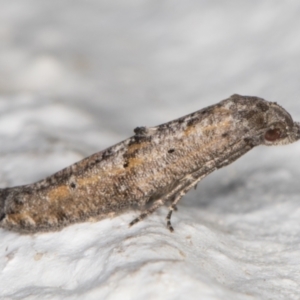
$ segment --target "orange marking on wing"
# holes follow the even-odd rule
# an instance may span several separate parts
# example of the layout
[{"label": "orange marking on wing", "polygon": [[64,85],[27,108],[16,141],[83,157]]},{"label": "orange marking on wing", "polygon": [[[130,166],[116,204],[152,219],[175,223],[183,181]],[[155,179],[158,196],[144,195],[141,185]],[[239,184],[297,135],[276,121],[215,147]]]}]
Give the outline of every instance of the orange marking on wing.
[{"label": "orange marking on wing", "polygon": [[49,191],[47,195],[50,201],[58,201],[69,197],[70,195],[70,191],[68,186],[64,185],[60,185],[60,186],[54,188]]},{"label": "orange marking on wing", "polygon": [[138,150],[140,150],[148,146],[150,142],[146,141],[145,142],[135,143],[128,146],[128,149],[126,154],[128,155],[132,154]]},{"label": "orange marking on wing", "polygon": [[187,136],[191,135],[191,134],[197,130],[196,127],[196,126],[191,125],[193,126],[188,126],[184,131],[184,135]]},{"label": "orange marking on wing", "polygon": [[6,220],[10,222],[15,224],[19,224],[22,221],[26,221],[24,222],[33,224],[35,223],[34,221],[28,214],[24,213],[16,213],[12,214],[8,214],[6,217]]},{"label": "orange marking on wing", "polygon": [[91,175],[93,176],[79,178],[77,181],[77,185],[78,187],[83,186],[92,185],[96,185],[99,181],[100,175]]},{"label": "orange marking on wing", "polygon": [[129,168],[133,168],[141,165],[145,163],[145,160],[142,158],[138,158],[134,157],[136,158],[130,158],[129,161]]},{"label": "orange marking on wing", "polygon": [[231,111],[230,110],[223,107],[220,107],[216,106],[212,111],[213,114],[218,114],[224,116],[226,116],[231,115]]}]

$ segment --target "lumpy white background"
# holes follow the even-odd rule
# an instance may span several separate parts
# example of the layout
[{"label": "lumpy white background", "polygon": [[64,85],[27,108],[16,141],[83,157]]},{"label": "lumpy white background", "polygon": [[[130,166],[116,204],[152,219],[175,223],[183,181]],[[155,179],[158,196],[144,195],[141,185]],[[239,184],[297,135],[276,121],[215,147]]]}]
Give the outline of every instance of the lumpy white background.
[{"label": "lumpy white background", "polygon": [[[218,102],[234,93],[259,96],[279,103],[291,113],[295,120],[300,120],[300,17],[300,3],[296,1],[254,0],[248,1],[160,0],[81,0],[0,0],[0,186],[5,187],[30,183],[43,178],[91,154],[129,137],[136,126],[154,126]],[[59,232],[29,235],[21,235],[0,229],[0,299],[160,299],[300,299],[300,293],[300,142],[288,146],[256,148],[231,165],[212,174],[204,180],[180,202],[178,211],[173,216],[174,233],[170,233],[165,226],[166,208],[162,208],[142,222],[129,229],[127,225],[138,213],[133,211],[95,223],[75,224]]]}]

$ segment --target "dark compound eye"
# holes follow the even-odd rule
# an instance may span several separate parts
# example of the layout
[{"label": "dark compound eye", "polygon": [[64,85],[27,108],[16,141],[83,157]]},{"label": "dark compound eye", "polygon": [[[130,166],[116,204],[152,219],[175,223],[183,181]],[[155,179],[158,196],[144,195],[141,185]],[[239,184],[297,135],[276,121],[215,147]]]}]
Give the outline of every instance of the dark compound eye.
[{"label": "dark compound eye", "polygon": [[281,130],[277,128],[273,129],[271,129],[266,132],[265,134],[265,138],[267,141],[271,141],[271,142],[276,140],[280,138],[281,136]]}]

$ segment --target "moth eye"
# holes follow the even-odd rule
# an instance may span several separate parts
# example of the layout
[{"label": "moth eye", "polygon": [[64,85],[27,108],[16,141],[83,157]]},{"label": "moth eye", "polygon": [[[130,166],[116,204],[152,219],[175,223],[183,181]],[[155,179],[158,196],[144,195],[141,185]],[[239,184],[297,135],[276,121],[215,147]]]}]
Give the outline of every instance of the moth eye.
[{"label": "moth eye", "polygon": [[281,136],[281,130],[277,128],[273,129],[271,129],[266,132],[265,135],[265,140],[270,141],[271,141],[271,142],[276,140],[280,138]]}]

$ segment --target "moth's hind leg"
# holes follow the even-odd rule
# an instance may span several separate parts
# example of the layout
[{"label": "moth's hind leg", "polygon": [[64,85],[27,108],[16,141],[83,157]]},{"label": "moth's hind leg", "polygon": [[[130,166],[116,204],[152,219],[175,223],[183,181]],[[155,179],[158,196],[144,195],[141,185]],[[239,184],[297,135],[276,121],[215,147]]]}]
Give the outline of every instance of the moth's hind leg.
[{"label": "moth's hind leg", "polygon": [[[144,219],[149,215],[151,214],[157,209],[161,206],[165,205],[168,202],[174,203],[176,200],[176,202],[172,207],[172,211],[174,210],[176,211],[177,210],[176,203],[181,199],[177,200],[176,196],[178,192],[179,191],[187,185],[183,182],[180,184],[174,189],[170,192],[153,202],[153,204],[147,209],[143,211],[142,212],[139,216],[130,222],[129,225],[130,227],[135,224]],[[168,224],[170,223],[171,226],[170,220],[172,212],[171,213],[169,211],[168,217],[169,216]],[[169,225],[168,228],[172,231],[174,231],[169,228]]]},{"label": "moth's hind leg", "polygon": [[196,179],[196,180],[192,177],[188,177],[179,184],[171,191],[165,195],[161,198],[155,201],[149,209],[145,210],[135,219],[129,223],[129,226],[131,226],[146,218],[146,217],[154,212],[154,211],[168,202],[171,202],[171,205],[169,207],[169,211],[167,217],[166,216],[167,222],[167,227],[172,233],[174,230],[171,223],[171,218],[173,211],[177,211],[177,207],[176,205],[180,200],[188,191],[190,189],[199,182],[199,178]]},{"label": "moth's hind leg", "polygon": [[129,226],[131,226],[137,223],[145,218],[149,215],[153,213],[156,209],[163,205],[164,205],[164,203],[163,199],[159,199],[155,201],[154,202],[151,207],[146,210],[143,211],[139,216],[129,223]]}]

